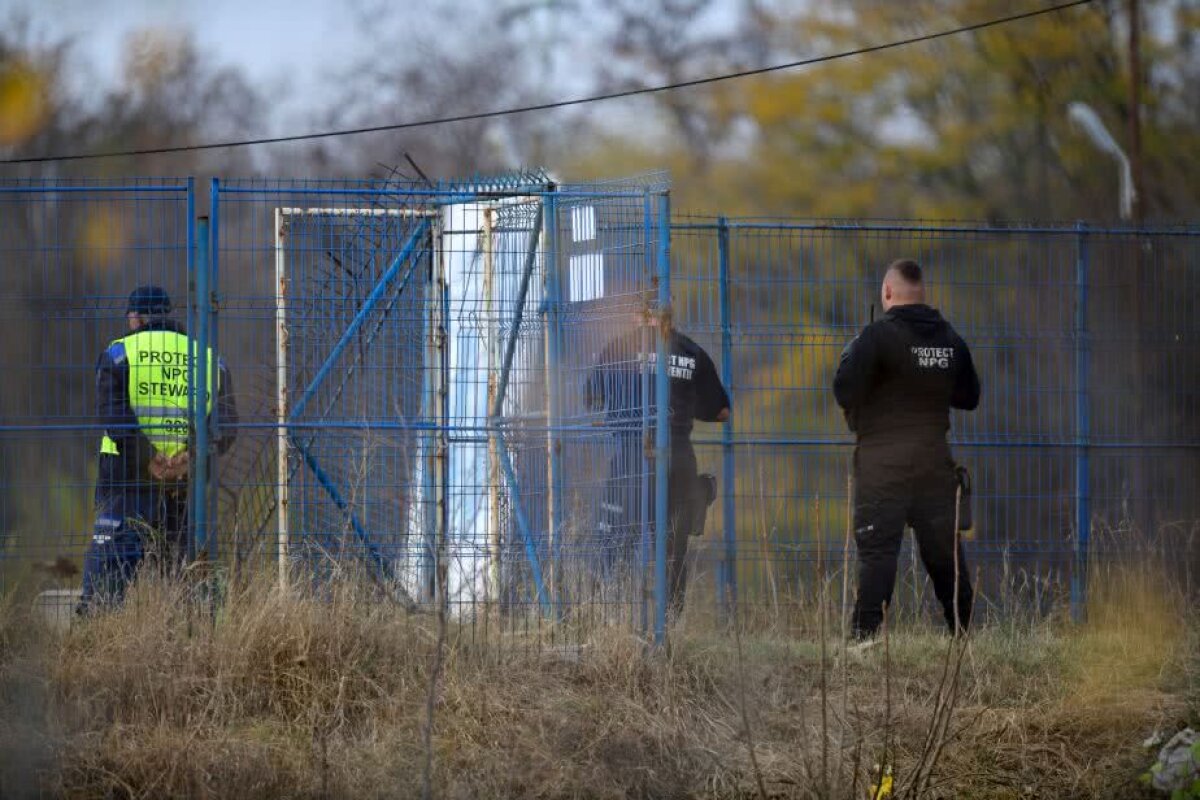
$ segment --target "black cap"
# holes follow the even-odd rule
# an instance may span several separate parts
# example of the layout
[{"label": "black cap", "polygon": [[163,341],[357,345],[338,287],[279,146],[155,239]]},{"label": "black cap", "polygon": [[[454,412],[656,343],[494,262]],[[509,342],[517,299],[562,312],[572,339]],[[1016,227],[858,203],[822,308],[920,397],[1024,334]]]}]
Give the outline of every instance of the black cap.
[{"label": "black cap", "polygon": [[137,313],[143,316],[153,316],[170,314],[172,307],[169,295],[163,288],[153,285],[145,285],[137,288],[129,296],[126,313]]}]

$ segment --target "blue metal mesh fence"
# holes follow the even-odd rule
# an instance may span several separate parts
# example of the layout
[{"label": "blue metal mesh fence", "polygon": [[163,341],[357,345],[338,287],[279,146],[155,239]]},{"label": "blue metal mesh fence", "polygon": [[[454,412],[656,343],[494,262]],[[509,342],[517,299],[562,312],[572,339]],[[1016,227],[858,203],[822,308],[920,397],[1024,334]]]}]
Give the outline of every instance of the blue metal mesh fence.
[{"label": "blue metal mesh fence", "polygon": [[[361,571],[396,598],[427,605],[439,599],[477,631],[560,635],[599,623],[653,630],[664,595],[658,539],[660,438],[660,291],[671,290],[673,323],[710,352],[733,398],[734,418],[694,429],[700,471],[717,475],[719,491],[703,536],[693,540],[688,619],[705,619],[731,594],[776,613],[841,575],[852,443],[829,387],[842,348],[870,318],[883,264],[906,255],[925,265],[932,299],[972,346],[985,390],[978,412],[953,416],[954,451],[974,472],[976,524],[967,555],[980,575],[987,613],[1008,612],[1008,602],[1042,611],[1083,586],[1085,559],[1154,543],[1190,577],[1200,553],[1197,308],[1200,231],[1096,231],[1082,226],[1013,227],[676,218],[668,231],[661,178],[588,186],[555,186],[542,174],[444,185],[244,181],[212,185],[212,261],[197,255],[196,205],[189,181],[0,183],[0,320],[6,339],[0,400],[0,562],[4,584],[72,587],[93,531],[98,439],[93,378],[97,356],[123,331],[126,296],[138,284],[160,284],[174,297],[177,318],[229,362],[240,413],[235,446],[214,461],[208,552],[236,575],[265,569],[318,586],[333,575]],[[908,570],[896,593],[901,612],[919,613],[928,599],[922,570]],[[637,375],[597,403],[593,383],[612,374]]]},{"label": "blue metal mesh fence", "polygon": [[84,551],[92,537],[93,505],[99,447],[105,427],[95,414],[94,368],[101,353],[126,332],[125,312],[128,294],[139,284],[156,284],[170,293],[179,322],[188,323],[192,308],[189,271],[194,216],[188,179],[122,180],[118,181],[0,181],[0,322],[5,344],[0,350],[0,547],[0,588],[8,589],[33,575],[39,583],[65,591],[78,584]]},{"label": "blue metal mesh fence", "polygon": [[[951,437],[957,457],[974,472],[975,526],[966,550],[983,588],[985,613],[1025,588],[1023,602],[1047,604],[1080,589],[1087,558],[1158,543],[1190,571],[1200,556],[1194,542],[1200,508],[1192,492],[1200,460],[1195,416],[1198,388],[1195,320],[1200,237],[1193,231],[1128,232],[1090,230],[1083,226],[1009,228],[955,225],[807,223],[765,220],[680,220],[672,231],[677,323],[726,359],[736,410],[730,425],[703,434],[703,461],[722,470],[724,507],[699,556],[720,580],[735,580],[742,600],[777,603],[814,589],[818,563],[831,576],[841,568],[846,529],[852,441],[829,389],[842,349],[876,312],[882,268],[897,257],[913,257],[924,266],[932,305],[940,309],[972,347],[985,392],[976,413],[953,412]],[[919,611],[928,595],[922,570],[909,570],[897,592],[898,611]],[[900,563],[916,565],[908,542]],[[723,578],[722,565],[733,562],[737,570]]]},{"label": "blue metal mesh fence", "polygon": [[593,621],[618,616],[631,620],[643,594],[615,590],[596,525],[611,449],[601,415],[586,405],[583,386],[600,348],[650,307],[655,250],[648,236],[649,184],[630,187],[562,187],[537,174],[440,186],[239,182],[219,185],[220,340],[245,342],[236,349],[258,377],[240,427],[258,444],[252,472],[224,476],[262,499],[247,505],[245,518],[224,526],[257,532],[244,540],[291,579],[361,568],[407,602],[443,602],[462,619],[526,628],[547,618]]}]

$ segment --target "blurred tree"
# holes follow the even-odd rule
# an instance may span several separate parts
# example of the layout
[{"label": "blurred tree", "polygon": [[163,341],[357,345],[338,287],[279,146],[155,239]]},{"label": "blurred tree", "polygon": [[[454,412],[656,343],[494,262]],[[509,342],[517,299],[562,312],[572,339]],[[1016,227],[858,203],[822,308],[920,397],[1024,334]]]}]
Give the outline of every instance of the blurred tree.
[{"label": "blurred tree", "polygon": [[0,72],[0,145],[16,145],[28,138],[43,124],[48,108],[41,72],[32,65],[16,58],[3,62],[3,68]]},{"label": "blurred tree", "polygon": [[[258,95],[236,68],[214,64],[196,46],[191,34],[180,30],[151,28],[133,32],[127,39],[124,59],[122,84],[109,94],[96,122],[109,139],[124,142],[124,147],[153,147],[168,144],[188,144],[263,132],[265,98]],[[172,159],[171,167],[178,175],[181,162],[193,173],[215,167],[210,155],[195,152],[182,159]],[[219,154],[220,171],[227,173],[245,165],[245,156],[235,150]]]},{"label": "blurred tree", "polygon": [[[1094,4],[980,31],[807,68],[652,96],[634,113],[613,113],[620,124],[603,126],[571,154],[573,167],[586,174],[664,164],[672,167],[677,208],[700,202],[730,213],[936,218],[1113,220],[1117,213],[1117,171],[1067,120],[1066,104],[1079,99],[1095,107],[1119,142],[1127,139],[1129,118],[1125,2],[1099,0]],[[796,12],[777,4],[673,0],[644,4],[619,0],[596,12],[610,57],[601,63],[603,86],[617,88],[672,82],[751,66],[854,49],[1009,15],[1017,9],[1002,0],[918,0],[902,4],[865,0],[815,0]],[[1143,107],[1147,216],[1186,220],[1200,207],[1200,101],[1196,89],[1200,66],[1196,6],[1185,0],[1147,0]]]},{"label": "blurred tree", "polygon": [[[170,287],[179,306],[186,302],[187,280],[182,201],[147,196],[139,206],[116,194],[107,202],[49,194],[36,196],[0,195],[0,335],[5,339],[5,380],[0,385],[0,420],[39,425],[49,420],[86,420],[93,410],[92,364],[104,345],[123,330],[123,299],[135,283],[151,281]],[[86,64],[77,59],[69,41],[41,36],[27,23],[18,19],[0,29],[0,156],[15,157],[174,145],[248,133],[255,125],[262,101],[236,70],[215,64],[199,52],[189,35],[155,30],[137,31],[126,43],[125,71],[116,85],[102,88]],[[98,437],[91,434],[7,435],[0,440],[0,542],[15,536],[43,548],[58,546],[65,535],[78,547],[88,520],[73,511],[69,532],[46,511],[46,494],[27,487],[67,487],[83,506],[90,506],[87,475],[93,470]],[[5,178],[69,178],[169,174],[203,174],[219,162],[228,171],[250,163],[246,153],[195,152],[166,156],[10,165],[0,172]]]},{"label": "blurred tree", "polygon": [[0,154],[12,157],[29,151],[38,136],[44,136],[54,121],[71,116],[69,98],[62,78],[70,56],[70,46],[66,41],[44,42],[35,37],[27,20],[14,16],[0,33]]},{"label": "blurred tree", "polygon": [[[103,88],[89,66],[77,58],[68,40],[41,42],[27,23],[18,20],[0,34],[0,76],[8,75],[7,84],[16,88],[0,89],[0,102],[24,103],[27,112],[21,117],[19,137],[0,138],[0,151],[13,158],[102,150],[121,150],[185,144],[260,132],[263,100],[236,68],[213,64],[207,55],[199,51],[190,32],[153,28],[134,31],[125,41],[124,68],[119,82]],[[167,156],[70,162],[5,169],[7,174],[103,175],[116,174],[203,174],[219,163],[222,171],[236,171],[250,165],[250,156],[238,151],[198,152]],[[19,98],[37,98],[33,104]]]},{"label": "blurred tree", "polygon": [[[572,173],[593,178],[666,167],[672,176],[673,207],[693,211],[737,211],[747,206],[739,195],[746,190],[744,156],[755,127],[744,107],[744,82],[718,83],[593,107],[588,113],[588,127],[562,155]],[[760,65],[771,60],[775,44],[774,18],[768,15],[762,0],[657,0],[649,3],[621,0],[594,4],[590,32],[599,38],[604,57],[596,60],[596,89],[611,91],[675,83]]]},{"label": "blurred tree", "polygon": [[[1116,172],[1069,123],[1064,108],[1074,99],[1094,106],[1121,142],[1128,128],[1128,69],[1122,34],[1124,19],[1110,1],[1001,26],[753,81],[744,109],[759,131],[746,163],[759,188],[758,210],[787,210],[811,216],[966,217],[985,219],[1112,219],[1116,214]],[[1144,113],[1149,184],[1145,189],[1149,216],[1182,216],[1195,210],[1195,191],[1163,192],[1156,181],[1184,150],[1176,128],[1197,130],[1196,106],[1185,102],[1187,69],[1195,69],[1195,55],[1168,33],[1185,29],[1165,22],[1173,10],[1182,15],[1185,6],[1170,0],[1147,2],[1148,19],[1161,20],[1144,52],[1149,80]],[[946,29],[1013,13],[1012,4],[998,0],[924,0],[903,4],[854,0],[840,3],[816,3],[786,25],[811,54],[840,51]]]},{"label": "blurred tree", "polygon": [[[484,111],[541,102],[555,94],[550,78],[540,73],[552,45],[521,38],[520,24],[526,19],[501,3],[464,14],[460,4],[445,1],[410,7],[377,0],[362,0],[353,7],[362,39],[361,58],[329,75],[343,90],[339,107],[316,115],[316,127],[358,127]],[[456,123],[321,142],[309,146],[310,157],[300,163],[317,163],[324,174],[362,175],[395,166],[411,174],[402,156],[408,151],[429,176],[454,177],[534,165],[546,157],[546,136],[569,136],[569,125],[553,112]]]},{"label": "blurred tree", "polygon": [[[661,0],[649,4],[640,0],[611,0],[595,11],[602,33],[603,50],[612,56],[597,62],[599,84],[609,91],[678,83],[730,71],[736,71],[764,62],[768,51],[766,34],[756,2],[729,3],[718,0]],[[668,125],[663,132],[671,146],[689,160],[691,170],[703,173],[713,158],[736,137],[734,86],[716,84],[705,87],[658,94],[652,100],[665,115]],[[638,133],[644,135],[650,127],[639,118]]]}]

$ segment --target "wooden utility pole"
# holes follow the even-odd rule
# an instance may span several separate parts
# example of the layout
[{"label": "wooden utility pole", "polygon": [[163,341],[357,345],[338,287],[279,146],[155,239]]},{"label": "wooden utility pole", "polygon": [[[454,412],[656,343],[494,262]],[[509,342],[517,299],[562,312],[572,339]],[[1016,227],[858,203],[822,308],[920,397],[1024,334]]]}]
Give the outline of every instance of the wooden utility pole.
[{"label": "wooden utility pole", "polygon": [[1132,221],[1135,227],[1141,227],[1144,220],[1145,201],[1144,168],[1142,153],[1141,118],[1142,101],[1141,96],[1142,73],[1141,62],[1141,17],[1139,0],[1128,0],[1128,50],[1130,75],[1129,86],[1129,145],[1134,194],[1132,209]]},{"label": "wooden utility pole", "polygon": [[[1131,222],[1136,232],[1144,226],[1146,206],[1141,121],[1142,100],[1141,29],[1140,0],[1128,0],[1129,118],[1129,151],[1133,188]],[[1133,435],[1144,441],[1152,438],[1154,425],[1145,408],[1145,399],[1151,387],[1150,377],[1147,373],[1148,360],[1144,358],[1146,273],[1146,252],[1149,242],[1135,232],[1133,239],[1133,289],[1131,293],[1133,324],[1132,346],[1134,350],[1131,361],[1134,375]],[[1132,519],[1142,536],[1154,535],[1150,482],[1148,473],[1149,461],[1145,449],[1135,449],[1134,454],[1132,489]]]}]

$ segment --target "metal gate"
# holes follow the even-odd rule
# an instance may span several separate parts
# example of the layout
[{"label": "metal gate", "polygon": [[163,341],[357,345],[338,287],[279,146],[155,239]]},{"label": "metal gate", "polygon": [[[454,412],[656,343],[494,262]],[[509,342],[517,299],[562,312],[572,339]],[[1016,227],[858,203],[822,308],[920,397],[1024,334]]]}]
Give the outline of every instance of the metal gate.
[{"label": "metal gate", "polygon": [[[600,624],[665,633],[665,543],[654,522],[666,518],[667,378],[662,332],[672,323],[707,347],[733,394],[734,417],[721,428],[698,426],[694,437],[703,470],[718,473],[722,488],[705,536],[695,542],[690,617],[730,596],[777,611],[839,576],[847,508],[846,470],[851,442],[828,390],[839,351],[869,317],[881,266],[896,255],[913,255],[928,268],[932,297],[973,346],[986,390],[979,413],[955,419],[954,445],[975,472],[977,532],[967,557],[982,568],[984,607],[1001,615],[1041,611],[1066,598],[1081,606],[1089,560],[1147,546],[1157,547],[1189,587],[1197,568],[1196,305],[1200,234],[1195,228],[1130,231],[1068,226],[804,222],[793,220],[671,219],[665,181],[658,175],[626,182],[567,186],[535,173],[433,185],[390,182],[213,181],[206,216],[199,216],[191,179],[0,182],[0,321],[6,333],[0,403],[0,583],[71,595],[92,529],[98,438],[92,382],[97,355],[124,331],[125,299],[138,284],[161,284],[197,344],[222,354],[232,371],[240,416],[236,446],[205,469],[208,435],[224,420],[191,410],[198,460],[191,491],[193,552],[227,565],[234,578],[254,572],[321,587],[348,573],[361,574],[401,602],[443,606],[472,631],[536,638],[567,636]],[[588,402],[586,386],[604,357],[639,374],[638,403],[618,422]],[[618,548],[602,513],[617,476],[629,487],[627,548]],[[927,600],[921,571],[910,569],[897,594],[897,609],[919,613]],[[634,347],[605,355],[611,341],[632,331]]]},{"label": "metal gate", "polygon": [[[441,603],[472,624],[530,630],[548,618],[580,626],[617,619],[649,627],[658,559],[645,546],[624,576],[644,589],[615,588],[596,526],[606,478],[595,467],[611,460],[611,434],[585,400],[584,387],[598,351],[633,319],[653,320],[669,294],[665,268],[667,204],[659,182],[561,187],[539,173],[446,185],[213,183],[215,274],[220,276],[219,345],[257,364],[258,383],[248,393],[274,401],[245,414],[241,427],[257,440],[257,474],[242,474],[241,518],[225,521],[222,530],[253,530],[234,551],[274,558],[282,581],[362,570],[404,603]],[[653,510],[643,505],[643,536],[651,543]],[[654,430],[653,403],[646,402],[644,427]],[[257,483],[268,502],[248,502]],[[648,450],[640,468],[647,473],[656,459]]]}]

